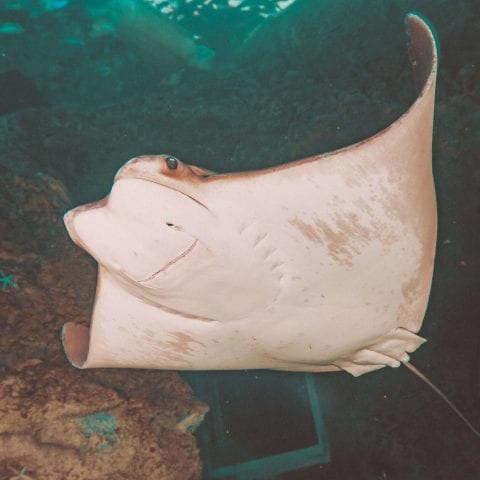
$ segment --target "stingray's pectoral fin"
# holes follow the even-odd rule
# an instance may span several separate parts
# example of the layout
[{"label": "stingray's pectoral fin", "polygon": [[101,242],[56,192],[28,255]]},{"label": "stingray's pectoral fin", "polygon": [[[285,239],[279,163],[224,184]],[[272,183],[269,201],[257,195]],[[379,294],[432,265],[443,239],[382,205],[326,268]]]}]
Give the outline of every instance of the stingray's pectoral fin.
[{"label": "stingray's pectoral fin", "polygon": [[427,340],[403,328],[395,328],[376,342],[368,346],[355,352],[347,358],[342,358],[334,362],[334,365],[341,369],[346,371],[356,377],[369,372],[388,366],[395,368],[400,366],[401,362],[405,362],[409,360],[409,353],[414,351]]},{"label": "stingray's pectoral fin", "polygon": [[71,322],[67,322],[62,329],[62,342],[67,356],[71,363],[78,368],[82,368],[88,356],[90,336],[90,330],[87,326]]}]

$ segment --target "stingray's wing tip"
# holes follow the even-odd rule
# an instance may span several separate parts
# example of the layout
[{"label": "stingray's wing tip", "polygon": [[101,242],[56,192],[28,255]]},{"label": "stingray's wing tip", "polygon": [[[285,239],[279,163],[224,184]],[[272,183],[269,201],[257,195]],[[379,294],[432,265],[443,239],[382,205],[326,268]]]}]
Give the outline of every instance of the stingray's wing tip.
[{"label": "stingray's wing tip", "polygon": [[436,56],[439,56],[440,48],[438,35],[435,28],[433,24],[425,15],[418,11],[414,10],[405,15],[405,20],[406,30],[410,37],[412,37],[412,30],[416,29],[422,31],[428,35],[431,39],[432,44],[435,50]]}]

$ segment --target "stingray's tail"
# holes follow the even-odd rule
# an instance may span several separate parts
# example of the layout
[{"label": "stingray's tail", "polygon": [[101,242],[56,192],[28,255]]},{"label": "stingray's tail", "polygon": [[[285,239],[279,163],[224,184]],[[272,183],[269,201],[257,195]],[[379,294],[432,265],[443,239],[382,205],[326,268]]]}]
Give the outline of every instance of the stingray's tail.
[{"label": "stingray's tail", "polygon": [[408,361],[403,361],[402,363],[419,378],[424,382],[438,394],[447,404],[462,420],[479,439],[480,437],[480,433],[464,415],[460,411],[450,399],[436,386],[422,373],[414,366]]}]

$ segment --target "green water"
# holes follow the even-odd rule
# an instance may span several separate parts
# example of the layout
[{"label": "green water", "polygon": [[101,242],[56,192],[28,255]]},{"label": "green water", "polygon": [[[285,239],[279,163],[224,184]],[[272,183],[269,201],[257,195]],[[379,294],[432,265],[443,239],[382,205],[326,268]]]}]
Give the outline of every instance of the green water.
[{"label": "green water", "polygon": [[[4,1],[0,7],[1,22],[19,26],[21,33],[0,34],[1,48],[0,64],[1,110],[5,113],[20,112],[22,133],[27,139],[18,150],[16,137],[7,139],[3,150],[15,150],[15,156],[0,156],[0,166],[20,173],[44,171],[65,182],[75,204],[95,200],[108,193],[115,171],[132,156],[150,153],[171,153],[186,162],[221,172],[255,169],[274,165],[348,145],[380,130],[402,113],[414,95],[406,51],[403,18],[411,2],[396,2],[378,9],[379,1],[352,2],[345,0],[298,0],[282,10],[275,1],[185,1],[152,5],[141,0],[101,1]],[[394,88],[393,79],[402,81],[402,88]],[[376,41],[380,23],[382,42]],[[33,112],[28,107],[42,107]]]}]

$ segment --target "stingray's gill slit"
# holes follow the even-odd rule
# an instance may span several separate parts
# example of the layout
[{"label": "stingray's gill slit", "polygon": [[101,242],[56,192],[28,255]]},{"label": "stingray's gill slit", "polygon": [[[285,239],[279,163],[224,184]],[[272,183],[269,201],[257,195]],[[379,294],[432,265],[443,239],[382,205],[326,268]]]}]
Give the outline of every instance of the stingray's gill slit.
[{"label": "stingray's gill slit", "polygon": [[446,403],[456,414],[469,428],[479,439],[480,437],[480,433],[472,424],[461,412],[451,400],[436,386],[421,372],[413,365],[408,361],[402,361],[403,365],[406,367],[425,383],[437,394],[443,399]]}]

